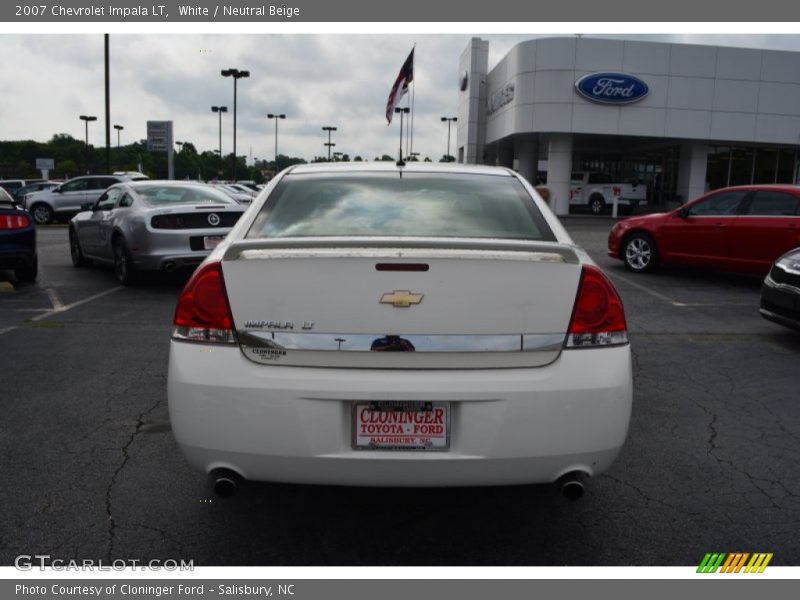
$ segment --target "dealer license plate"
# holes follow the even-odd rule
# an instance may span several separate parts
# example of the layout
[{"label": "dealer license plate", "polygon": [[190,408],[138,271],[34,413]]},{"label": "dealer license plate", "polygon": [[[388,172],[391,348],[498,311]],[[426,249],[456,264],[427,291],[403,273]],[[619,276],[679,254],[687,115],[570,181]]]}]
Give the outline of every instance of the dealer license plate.
[{"label": "dealer license plate", "polygon": [[204,248],[207,250],[212,250],[216,248],[225,238],[225,236],[204,236]]},{"label": "dealer license plate", "polygon": [[352,421],[352,448],[359,450],[392,450],[441,451],[449,449],[450,423],[450,402],[379,401],[354,403]]}]

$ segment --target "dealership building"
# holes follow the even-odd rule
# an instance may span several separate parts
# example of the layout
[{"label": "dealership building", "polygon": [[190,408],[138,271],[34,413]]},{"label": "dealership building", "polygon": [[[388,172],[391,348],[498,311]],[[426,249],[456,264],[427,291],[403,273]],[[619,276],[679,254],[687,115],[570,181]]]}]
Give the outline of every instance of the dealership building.
[{"label": "dealership building", "polygon": [[551,204],[559,215],[568,213],[571,175],[577,171],[604,173],[614,182],[641,182],[647,185],[648,203],[657,206],[692,199],[713,188],[754,183],[797,183],[800,135],[800,53],[728,47],[570,37],[532,39],[517,45],[490,71],[488,67],[489,42],[474,37],[461,55],[457,142],[457,161],[465,163],[494,164],[514,168],[530,181],[545,184],[551,193]]}]

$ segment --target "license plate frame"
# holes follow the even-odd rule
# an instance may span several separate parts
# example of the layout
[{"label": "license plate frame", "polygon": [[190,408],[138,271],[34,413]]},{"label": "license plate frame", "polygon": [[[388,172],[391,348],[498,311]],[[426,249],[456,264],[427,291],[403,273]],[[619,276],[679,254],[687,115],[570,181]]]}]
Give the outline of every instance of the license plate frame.
[{"label": "license plate frame", "polygon": [[203,246],[205,250],[214,250],[225,238],[225,236],[215,235],[217,236],[203,236]]},{"label": "license plate frame", "polygon": [[[452,409],[451,402],[445,401],[355,401],[352,405],[350,422],[351,434],[351,449],[359,451],[439,452],[446,452],[450,450],[451,436],[451,419]],[[396,416],[387,416],[384,423],[365,423],[364,419],[374,414],[378,416],[377,421],[383,413]],[[376,425],[376,428],[359,429],[359,425]],[[442,427],[444,431],[438,431],[438,426]],[[398,427],[405,431],[400,434]],[[367,413],[362,412],[366,407]]]}]

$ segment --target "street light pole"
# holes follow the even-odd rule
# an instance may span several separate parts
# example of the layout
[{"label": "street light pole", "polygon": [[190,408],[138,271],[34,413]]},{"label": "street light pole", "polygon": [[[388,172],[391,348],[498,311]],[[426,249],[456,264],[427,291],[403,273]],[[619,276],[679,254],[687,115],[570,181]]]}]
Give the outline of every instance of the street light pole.
[{"label": "street light pole", "polygon": [[113,126],[115,130],[116,128],[118,135],[118,151],[120,147],[120,133],[124,128],[125,127],[117,124],[113,125]]},{"label": "street light pole", "polygon": [[104,67],[105,99],[105,151],[106,175],[111,173],[110,126],[110,81],[109,34],[104,34]]},{"label": "street light pole", "polygon": [[237,85],[238,79],[250,77],[250,72],[246,70],[240,70],[232,68],[220,71],[223,77],[232,77],[234,84],[233,120],[233,159],[232,180],[236,182],[236,172],[237,162],[236,151],[237,117]]},{"label": "street light pole", "polygon": [[447,144],[447,149],[446,158],[447,162],[451,162],[450,147],[450,134],[451,136],[450,130],[452,122],[457,122],[457,117],[441,117],[441,121],[443,122],[447,121],[448,125]]},{"label": "street light pole", "polygon": [[278,168],[278,161],[277,163],[278,155],[278,123],[279,119],[285,119],[287,115],[283,114],[274,114],[270,113],[266,116],[270,119],[275,119],[275,171],[277,174]]},{"label": "street light pole", "polygon": [[222,173],[222,145],[221,124],[222,114],[227,112],[227,106],[212,106],[211,108],[212,112],[219,113],[219,147],[218,152],[220,160],[220,176]]},{"label": "street light pole", "polygon": [[87,175],[89,172],[89,154],[88,131],[88,123],[91,121],[96,121],[98,117],[94,116],[80,115],[79,118],[85,122],[85,138],[86,152],[85,165]]},{"label": "street light pole", "polygon": [[331,132],[337,131],[337,127],[327,126],[322,126],[322,130],[328,132],[328,142],[323,144],[328,147],[328,163],[331,159],[331,148],[337,144],[331,142]]}]

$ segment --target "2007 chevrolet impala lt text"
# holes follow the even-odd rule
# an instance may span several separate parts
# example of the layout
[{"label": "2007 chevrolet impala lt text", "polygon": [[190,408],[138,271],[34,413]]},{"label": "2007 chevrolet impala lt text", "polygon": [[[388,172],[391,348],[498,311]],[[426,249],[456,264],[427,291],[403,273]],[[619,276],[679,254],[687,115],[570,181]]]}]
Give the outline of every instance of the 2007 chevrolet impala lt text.
[{"label": "2007 chevrolet impala lt text", "polygon": [[558,482],[567,497],[581,496],[584,479],[608,469],[626,438],[632,402],[631,358],[621,298],[604,274],[572,240],[535,190],[514,172],[503,168],[444,165],[383,165],[303,165],[284,170],[256,199],[227,237],[197,269],[179,298],[175,314],[168,377],[169,407],[174,436],[191,465],[212,475],[217,493],[231,494],[239,478],[258,481],[371,486],[461,486]]}]

